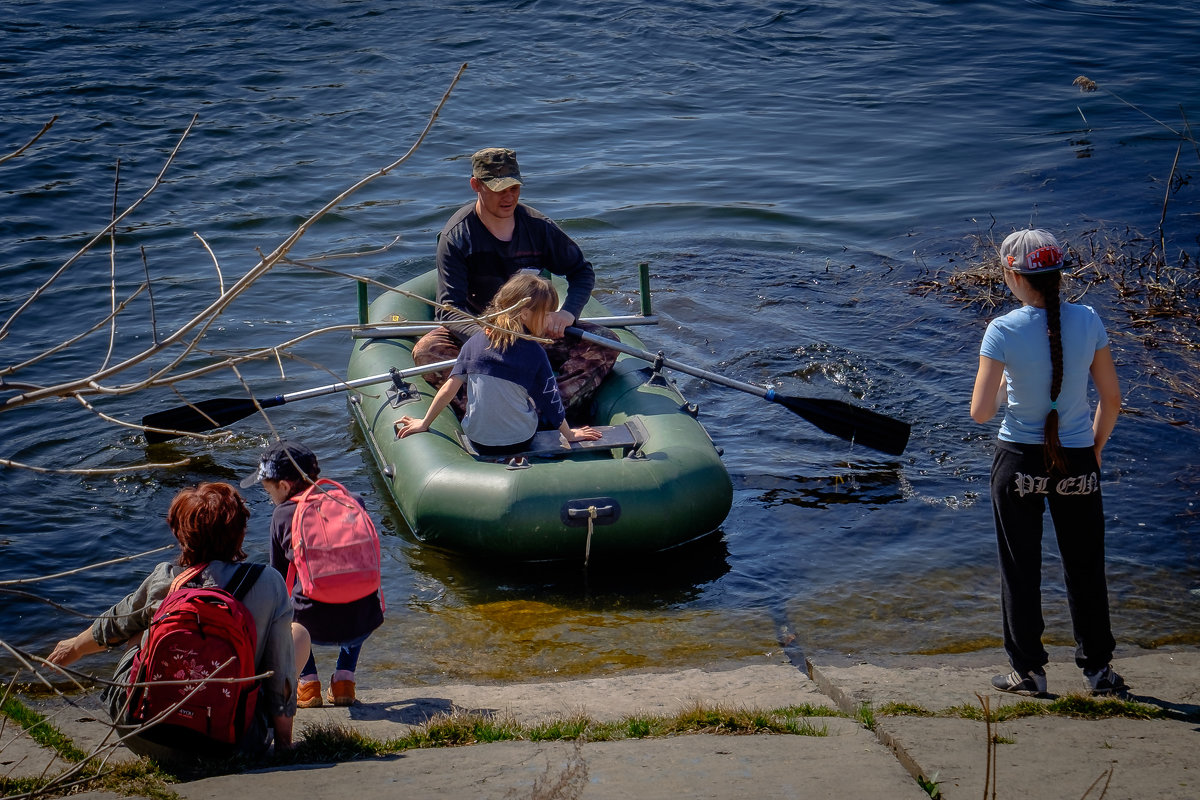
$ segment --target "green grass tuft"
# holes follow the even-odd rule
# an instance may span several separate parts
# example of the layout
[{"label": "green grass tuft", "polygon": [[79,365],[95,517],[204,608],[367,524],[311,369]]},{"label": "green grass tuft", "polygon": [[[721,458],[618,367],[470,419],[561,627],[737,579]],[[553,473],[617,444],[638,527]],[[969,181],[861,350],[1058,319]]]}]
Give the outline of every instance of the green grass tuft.
[{"label": "green grass tuft", "polygon": [[179,795],[171,789],[170,785],[178,781],[177,777],[164,770],[153,762],[146,759],[112,765],[98,780],[96,787],[117,794],[145,797],[154,800],[179,800]]},{"label": "green grass tuft", "polygon": [[291,754],[281,754],[281,758],[288,758],[299,763],[326,763],[359,759],[384,754],[388,749],[383,743],[362,734],[355,730],[339,725],[307,725],[303,731],[303,737],[296,745]]},{"label": "green grass tuft", "polygon": [[1051,702],[1048,707],[1052,713],[1073,717],[1091,719],[1124,718],[1147,720],[1170,718],[1170,713],[1164,708],[1134,701],[1117,698],[1106,698],[1077,695],[1064,695]]},{"label": "green grass tuft", "polygon": [[890,702],[879,707],[877,714],[884,716],[900,716],[929,717],[936,716],[936,714],[918,705],[908,703]]},{"label": "green grass tuft", "polygon": [[[774,710],[708,707],[697,704],[672,716],[632,715],[613,722],[600,722],[579,714],[532,725],[520,725],[513,718],[459,711],[434,717],[399,737],[381,741],[341,724],[312,724],[305,726],[293,750],[259,760],[237,758],[199,765],[184,777],[189,780],[271,766],[338,762],[390,755],[413,749],[470,745],[513,740],[590,742],[650,738],[702,733],[735,735],[768,734],[827,736],[827,728],[813,724],[812,719],[847,716],[826,706],[801,705]],[[176,797],[169,787],[180,779],[145,758],[107,768],[101,776],[93,772],[85,774],[87,788],[168,800]],[[37,781],[0,779],[4,795],[47,789],[54,793],[53,779]],[[4,706],[5,713],[44,731],[53,730],[40,716],[15,701]],[[58,732],[58,745],[80,760],[87,757]],[[585,763],[574,771],[586,775]]]},{"label": "green grass tuft", "polygon": [[917,784],[930,796],[932,800],[941,800],[942,796],[938,780],[938,775],[936,774],[930,778],[926,778],[922,775],[917,777]]},{"label": "green grass tuft", "polygon": [[863,702],[856,711],[855,717],[860,723],[869,730],[875,730],[876,724],[875,712],[870,702]]},{"label": "green grass tuft", "polygon": [[618,738],[640,739],[666,735],[666,726],[661,718],[654,717],[632,716],[626,718],[625,723],[621,731],[622,735]]},{"label": "green grass tuft", "polygon": [[38,745],[54,750],[64,761],[76,763],[87,758],[87,754],[75,746],[71,739],[63,734],[41,714],[33,710],[14,697],[8,696],[0,706],[0,712],[22,727]]},{"label": "green grass tuft", "polygon": [[[1060,696],[1051,701],[1030,699],[1001,704],[991,708],[991,716],[993,723],[1030,717],[1057,716],[1085,719],[1123,718],[1149,720],[1171,718],[1170,712],[1162,708],[1133,701],[1116,698],[1104,698],[1072,694]],[[932,711],[916,705],[901,703],[890,703],[880,707],[878,713],[885,716],[953,717],[984,722],[985,716],[983,709],[978,704],[964,704],[948,707],[938,711]]]},{"label": "green grass tuft", "polygon": [[590,738],[589,733],[595,724],[591,720],[582,714],[572,716],[529,728],[526,737],[532,741],[563,741],[586,740]]}]

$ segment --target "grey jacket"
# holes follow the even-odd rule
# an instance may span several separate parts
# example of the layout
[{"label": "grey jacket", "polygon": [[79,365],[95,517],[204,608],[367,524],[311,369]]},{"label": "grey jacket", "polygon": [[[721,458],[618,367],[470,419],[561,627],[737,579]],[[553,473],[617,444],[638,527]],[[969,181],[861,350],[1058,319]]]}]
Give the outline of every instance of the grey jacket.
[{"label": "grey jacket", "polygon": [[[294,647],[291,633],[292,605],[282,578],[274,569],[265,569],[243,599],[243,603],[254,618],[257,634],[256,667],[259,672],[273,671],[273,675],[263,680],[264,712],[269,716],[294,716],[296,711],[296,688],[292,673],[295,669]],[[168,592],[172,581],[186,569],[174,563],[160,563],[138,588],[101,615],[92,625],[91,632],[96,643],[108,647],[119,646],[144,633],[160,603]],[[204,586],[224,587],[233,576],[239,564],[214,560],[201,574],[200,583]]]}]

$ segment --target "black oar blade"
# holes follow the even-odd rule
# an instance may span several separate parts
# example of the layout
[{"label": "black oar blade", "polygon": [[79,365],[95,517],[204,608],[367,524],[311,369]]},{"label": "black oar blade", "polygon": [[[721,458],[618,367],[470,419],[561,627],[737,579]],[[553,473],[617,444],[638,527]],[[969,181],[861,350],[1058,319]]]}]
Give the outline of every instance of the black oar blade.
[{"label": "black oar blade", "polygon": [[776,395],[773,399],[823,431],[870,448],[893,455],[901,455],[907,444],[910,433],[910,424],[905,422],[837,400],[818,398],[802,398]]},{"label": "black oar blade", "polygon": [[[284,402],[281,397],[258,400],[258,406],[252,398],[214,398],[188,405],[153,413],[143,417],[142,424],[147,427],[188,432],[199,432],[220,428],[255,413],[259,407],[268,408],[280,405]],[[146,431],[147,443],[154,444],[172,440],[180,435]]]}]

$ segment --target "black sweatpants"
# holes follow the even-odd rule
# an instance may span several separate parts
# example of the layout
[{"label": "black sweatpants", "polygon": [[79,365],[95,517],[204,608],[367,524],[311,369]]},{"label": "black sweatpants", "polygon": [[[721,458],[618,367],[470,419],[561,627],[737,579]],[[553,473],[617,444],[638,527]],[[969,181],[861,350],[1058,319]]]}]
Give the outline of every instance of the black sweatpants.
[{"label": "black sweatpants", "polygon": [[1115,645],[1111,630],[1104,562],[1104,522],[1098,466],[1093,448],[1067,448],[1068,477],[1050,477],[1045,468],[1041,445],[1024,445],[1001,441],[997,443],[991,477],[991,491],[1000,565],[1005,648],[1013,668],[1023,674],[1049,662],[1041,640],[1044,628],[1041,604],[1041,564],[1044,509],[1048,504],[1059,547],[1076,648],[1077,666],[1093,672],[1109,664]]}]

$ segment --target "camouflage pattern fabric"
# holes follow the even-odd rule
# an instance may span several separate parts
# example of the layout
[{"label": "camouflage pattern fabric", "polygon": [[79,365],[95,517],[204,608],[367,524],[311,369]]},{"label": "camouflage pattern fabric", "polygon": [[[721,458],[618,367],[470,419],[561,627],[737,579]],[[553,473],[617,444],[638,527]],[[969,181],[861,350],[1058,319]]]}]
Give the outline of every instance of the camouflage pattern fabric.
[{"label": "camouflage pattern fabric", "polygon": [[[575,337],[566,336],[545,346],[546,351],[558,382],[560,391],[569,419],[573,425],[586,413],[595,391],[611,370],[618,354],[615,350],[583,341]],[[457,358],[460,350],[459,340],[446,327],[439,327],[422,337],[413,348],[414,363],[418,366]],[[586,322],[576,322],[576,326],[590,333],[617,341],[616,334],[604,327]],[[425,374],[425,379],[436,391],[449,376],[450,369]],[[465,387],[450,404],[455,413],[461,420],[466,410]]]}]

